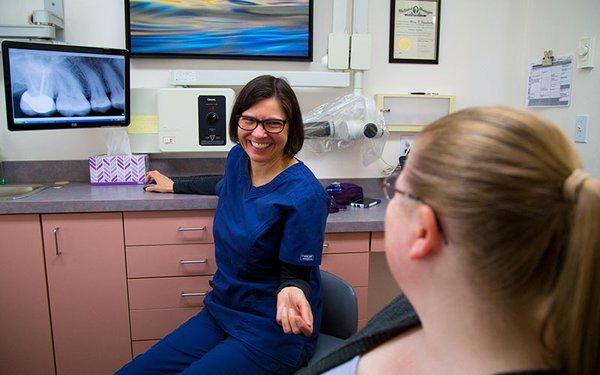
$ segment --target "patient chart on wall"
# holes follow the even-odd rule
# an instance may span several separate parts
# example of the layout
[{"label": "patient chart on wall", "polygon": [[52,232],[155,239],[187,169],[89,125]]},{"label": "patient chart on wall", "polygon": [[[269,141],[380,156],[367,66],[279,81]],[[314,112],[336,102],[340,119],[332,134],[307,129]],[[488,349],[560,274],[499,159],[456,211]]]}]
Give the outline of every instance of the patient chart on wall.
[{"label": "patient chart on wall", "polygon": [[532,62],[529,67],[527,90],[526,106],[531,107],[545,107],[570,106],[572,75],[572,60],[571,56],[557,57],[550,66],[543,66],[540,61]]}]

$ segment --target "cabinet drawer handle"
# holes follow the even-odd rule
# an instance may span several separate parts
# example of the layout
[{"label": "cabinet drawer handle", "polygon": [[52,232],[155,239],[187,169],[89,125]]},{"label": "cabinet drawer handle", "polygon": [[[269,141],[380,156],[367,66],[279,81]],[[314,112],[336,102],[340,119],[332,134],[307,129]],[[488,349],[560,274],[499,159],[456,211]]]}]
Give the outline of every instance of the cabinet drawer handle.
[{"label": "cabinet drawer handle", "polygon": [[206,257],[205,259],[199,260],[180,260],[180,264],[184,265],[187,264],[194,264],[207,263],[208,259]]},{"label": "cabinet drawer handle", "polygon": [[324,243],[323,246],[323,248],[328,248],[329,247],[329,243]]},{"label": "cabinet drawer handle", "polygon": [[201,226],[203,227],[178,227],[178,229],[176,229],[180,232],[195,231],[204,231],[208,228],[205,226]]},{"label": "cabinet drawer handle", "polygon": [[191,292],[187,293],[185,292],[181,292],[181,297],[189,297],[202,296],[206,296],[207,294],[207,292]]},{"label": "cabinet drawer handle", "polygon": [[62,252],[59,250],[58,233],[60,228],[56,227],[58,228],[54,228],[53,232],[54,236],[54,240],[56,253],[57,256],[61,255]]}]

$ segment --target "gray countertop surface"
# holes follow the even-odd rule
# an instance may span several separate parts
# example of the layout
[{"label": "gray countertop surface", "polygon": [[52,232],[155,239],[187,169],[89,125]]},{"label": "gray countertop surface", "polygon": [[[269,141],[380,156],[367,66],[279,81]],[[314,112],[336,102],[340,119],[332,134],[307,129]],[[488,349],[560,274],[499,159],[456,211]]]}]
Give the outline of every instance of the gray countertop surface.
[{"label": "gray countertop surface", "polygon": [[[93,186],[85,183],[70,183],[60,187],[50,187],[30,196],[12,200],[0,200],[0,214],[18,214],[37,213],[41,214],[56,213],[139,211],[185,210],[216,209],[218,197],[196,195],[151,193],[143,191],[142,185]],[[383,224],[387,203],[385,200],[380,204],[367,209],[351,207],[329,215],[326,228],[326,232],[344,232],[383,231]]]}]

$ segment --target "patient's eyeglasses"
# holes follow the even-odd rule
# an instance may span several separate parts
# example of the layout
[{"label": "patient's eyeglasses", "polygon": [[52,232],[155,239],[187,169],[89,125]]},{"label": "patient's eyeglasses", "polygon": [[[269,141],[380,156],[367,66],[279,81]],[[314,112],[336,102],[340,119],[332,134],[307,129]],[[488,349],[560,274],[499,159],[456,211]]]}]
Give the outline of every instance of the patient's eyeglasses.
[{"label": "patient's eyeglasses", "polygon": [[396,193],[406,198],[420,203],[429,206],[432,210],[434,214],[437,226],[441,233],[443,238],[444,244],[448,246],[448,239],[444,231],[438,216],[433,207],[426,202],[418,196],[412,193],[404,191],[400,189],[396,188],[396,181],[400,174],[404,168],[410,149],[410,147],[404,155],[400,158],[398,167],[394,170],[393,174],[387,177],[383,180],[382,185],[385,197],[390,200],[394,197]]}]

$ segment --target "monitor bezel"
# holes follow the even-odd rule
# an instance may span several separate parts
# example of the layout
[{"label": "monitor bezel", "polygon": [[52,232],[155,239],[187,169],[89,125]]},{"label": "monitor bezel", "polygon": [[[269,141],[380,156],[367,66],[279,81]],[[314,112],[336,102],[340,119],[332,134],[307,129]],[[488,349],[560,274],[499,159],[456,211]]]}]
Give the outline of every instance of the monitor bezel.
[{"label": "monitor bezel", "polygon": [[[122,49],[70,45],[60,44],[29,42],[5,40],[2,43],[2,53],[5,97],[7,126],[9,131],[43,130],[50,129],[68,129],[87,128],[110,127],[127,127],[130,122],[131,113],[130,102],[130,76],[129,51]],[[61,123],[51,122],[46,122],[23,124],[16,124],[14,121],[14,116],[12,96],[11,78],[9,52],[11,49],[47,51],[78,53],[95,54],[111,56],[123,56],[125,64],[124,74],[125,76],[124,91],[125,107],[125,117],[123,121],[113,121],[109,122],[97,121],[77,121]]]},{"label": "monitor bezel", "polygon": [[313,56],[314,34],[313,26],[314,22],[314,0],[309,0],[309,16],[308,29],[309,33],[308,40],[308,52],[306,56],[294,56],[290,55],[286,56],[264,55],[225,54],[210,54],[188,53],[175,53],[171,52],[161,53],[154,53],[136,52],[131,49],[131,30],[130,7],[130,0],[124,0],[125,16],[125,36],[126,48],[130,51],[130,55],[135,58],[173,58],[198,59],[246,60],[267,61],[290,61],[313,62]]}]

